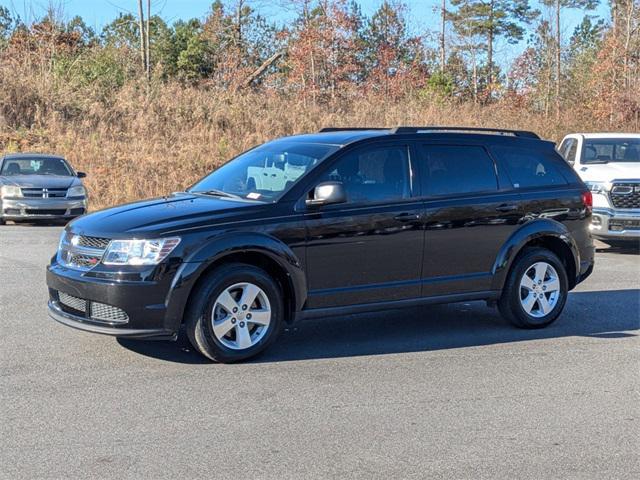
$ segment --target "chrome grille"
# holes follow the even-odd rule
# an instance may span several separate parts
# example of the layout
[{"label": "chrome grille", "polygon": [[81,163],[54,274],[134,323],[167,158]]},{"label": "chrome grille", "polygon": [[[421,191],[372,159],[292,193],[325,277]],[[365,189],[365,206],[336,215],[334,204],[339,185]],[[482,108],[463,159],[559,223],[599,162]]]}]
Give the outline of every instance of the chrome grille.
[{"label": "chrome grille", "polygon": [[100,262],[111,239],[96,237],[76,235],[67,232],[62,239],[58,256],[60,263],[71,268],[79,270],[89,270],[95,266]]},{"label": "chrome grille", "polygon": [[60,303],[65,306],[83,314],[83,316],[86,312],[87,302],[84,300],[67,294],[63,292],[58,292],[58,298]]},{"label": "chrome grille", "polygon": [[623,208],[636,209],[640,208],[640,182],[615,182],[612,186],[610,194],[611,202],[615,208]]},{"label": "chrome grille", "polygon": [[86,236],[78,236],[78,241],[77,245],[83,247],[93,248],[102,250],[106,249],[111,239],[106,238]]},{"label": "chrome grille", "polygon": [[67,188],[22,188],[21,190],[24,198],[62,198],[66,197],[67,193]]},{"label": "chrome grille", "polygon": [[67,257],[68,263],[79,267],[86,268],[91,268],[98,264],[100,260],[100,257],[93,256],[89,255],[77,254],[73,254],[69,253]]},{"label": "chrome grille", "polygon": [[109,305],[96,302],[91,302],[91,319],[113,323],[127,323],[129,319],[128,314],[119,308]]}]

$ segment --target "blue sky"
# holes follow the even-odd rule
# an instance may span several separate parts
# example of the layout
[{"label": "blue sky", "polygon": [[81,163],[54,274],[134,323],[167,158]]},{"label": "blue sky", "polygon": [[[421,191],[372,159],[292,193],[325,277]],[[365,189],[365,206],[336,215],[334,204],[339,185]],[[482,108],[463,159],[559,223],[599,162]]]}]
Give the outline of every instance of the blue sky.
[{"label": "blue sky", "polygon": [[[103,26],[117,16],[118,12],[137,12],[137,0],[0,0],[1,4],[28,21],[41,16],[49,4],[62,8],[66,17],[70,18],[76,15],[82,16],[87,24],[100,31]],[[170,24],[178,19],[201,18],[205,16],[213,0],[152,0],[152,12],[157,12]],[[406,16],[414,33],[422,35],[426,32],[438,30],[438,17],[434,10],[440,4],[440,0],[404,0],[410,14]],[[265,17],[277,23],[287,22],[293,15],[285,0],[278,0],[274,2],[257,0],[248,2]],[[496,55],[499,63],[509,63],[522,49],[524,45],[497,44]],[[568,10],[564,18],[564,36],[568,37],[585,13],[579,10]],[[358,0],[365,14],[370,15],[378,8],[383,0]],[[608,2],[601,0],[601,4],[597,10],[591,13],[608,19]],[[542,9],[538,0],[532,0],[532,6]]]}]

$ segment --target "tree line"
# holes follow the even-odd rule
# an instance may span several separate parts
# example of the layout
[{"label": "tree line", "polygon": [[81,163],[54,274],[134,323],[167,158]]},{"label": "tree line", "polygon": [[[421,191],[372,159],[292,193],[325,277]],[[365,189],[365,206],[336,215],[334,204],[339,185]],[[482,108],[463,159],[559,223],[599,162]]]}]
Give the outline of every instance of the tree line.
[{"label": "tree line", "polygon": [[[28,64],[34,72],[42,72],[81,88],[89,88],[105,102],[128,83],[144,81],[149,85],[175,81],[205,89],[248,90],[294,96],[311,103],[339,101],[377,94],[394,101],[410,95],[442,102],[473,102],[481,105],[500,102],[557,117],[564,108],[578,106],[613,124],[638,118],[640,110],[640,4],[639,0],[609,0],[609,18],[596,18],[590,14],[601,0],[542,0],[543,12],[533,8],[529,0],[434,0],[420,8],[434,8],[440,25],[432,31],[416,32],[409,20],[413,13],[400,1],[386,0],[368,17],[356,1],[336,0],[297,0],[286,3],[295,14],[286,24],[274,22],[262,15],[257,5],[247,0],[215,1],[202,18],[179,20],[170,25],[154,11],[151,0],[138,0],[136,13],[121,13],[97,33],[78,16],[68,20],[53,8],[36,21],[26,23],[6,7],[0,7],[0,62]],[[524,45],[523,51],[509,64],[496,59],[496,46],[506,44]],[[565,16],[570,10],[583,12],[582,22],[565,38]]]}]

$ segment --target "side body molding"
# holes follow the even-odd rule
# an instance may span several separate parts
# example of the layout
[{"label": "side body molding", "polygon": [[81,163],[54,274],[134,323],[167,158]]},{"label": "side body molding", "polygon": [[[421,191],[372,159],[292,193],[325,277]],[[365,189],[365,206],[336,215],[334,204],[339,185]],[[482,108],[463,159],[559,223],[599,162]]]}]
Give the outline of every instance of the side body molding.
[{"label": "side body molding", "polygon": [[575,264],[575,271],[580,273],[580,255],[579,250],[575,242],[566,226],[559,222],[548,218],[542,218],[527,222],[514,232],[507,240],[502,247],[498,255],[492,268],[493,279],[492,284],[492,290],[502,291],[508,273],[515,258],[525,245],[534,240],[544,237],[553,237],[563,241],[566,246],[571,250]]}]

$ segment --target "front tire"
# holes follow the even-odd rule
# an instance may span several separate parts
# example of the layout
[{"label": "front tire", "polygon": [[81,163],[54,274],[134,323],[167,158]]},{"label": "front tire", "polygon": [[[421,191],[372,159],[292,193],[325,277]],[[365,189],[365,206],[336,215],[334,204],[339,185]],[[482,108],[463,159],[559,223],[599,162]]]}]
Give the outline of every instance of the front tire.
[{"label": "front tire", "polygon": [[502,295],[498,302],[499,310],[504,318],[517,327],[531,329],[543,328],[555,321],[562,311],[566,302],[568,291],[568,279],[565,266],[553,252],[543,248],[527,248],[516,258],[508,277]]},{"label": "front tire", "polygon": [[234,263],[222,266],[208,274],[199,284],[191,298],[186,315],[186,331],[192,345],[202,354],[215,362],[230,363],[241,361],[256,356],[267,348],[277,338],[283,323],[284,310],[281,290],[277,282],[261,269],[247,264]]}]

